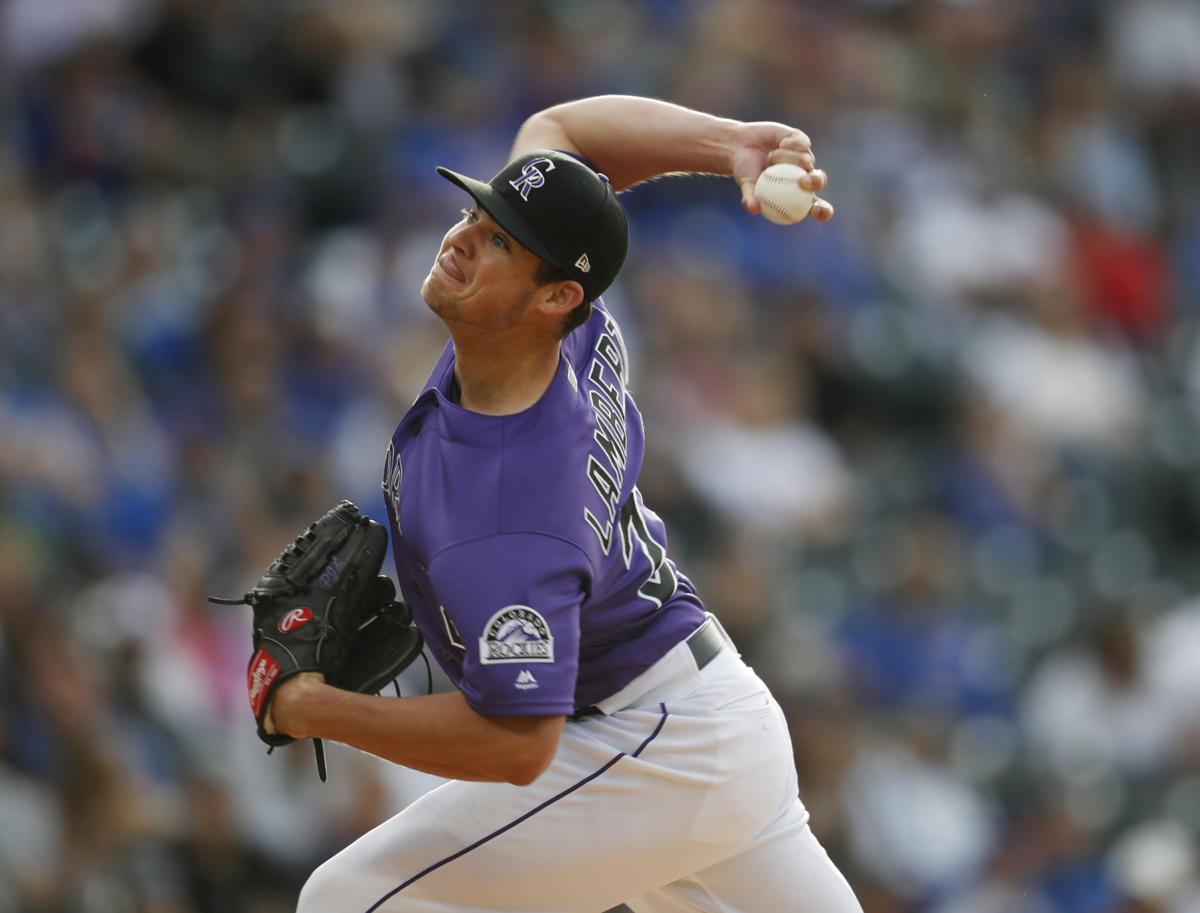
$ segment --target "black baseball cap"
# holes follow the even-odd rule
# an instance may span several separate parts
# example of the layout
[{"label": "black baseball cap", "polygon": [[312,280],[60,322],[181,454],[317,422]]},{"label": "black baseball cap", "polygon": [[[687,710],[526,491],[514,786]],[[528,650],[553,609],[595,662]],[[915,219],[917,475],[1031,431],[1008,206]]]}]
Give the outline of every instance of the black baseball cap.
[{"label": "black baseball cap", "polygon": [[535,150],[517,157],[486,183],[439,166],[436,172],[466,191],[501,227],[541,259],[556,266],[581,285],[587,302],[599,297],[613,282],[623,263],[628,249],[628,224],[626,215],[608,179],[567,153],[550,150]]}]

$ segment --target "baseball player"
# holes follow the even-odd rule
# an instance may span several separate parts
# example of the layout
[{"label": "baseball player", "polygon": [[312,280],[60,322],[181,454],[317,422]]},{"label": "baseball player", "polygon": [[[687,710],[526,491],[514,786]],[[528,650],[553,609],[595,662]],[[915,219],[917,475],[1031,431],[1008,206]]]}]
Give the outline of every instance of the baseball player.
[{"label": "baseball player", "polygon": [[[827,181],[803,132],[776,123],[736,123],[650,99],[612,96],[569,102],[534,115],[519,130],[509,164],[487,183],[439,167],[438,173],[467,192],[462,218],[449,229],[421,290],[452,336],[387,449],[383,482],[398,580],[428,647],[458,690],[401,700],[341,691],[309,672],[282,683],[269,706],[269,726],[286,735],[337,740],[402,765],[451,779],[320,866],[302,890],[301,913],[521,911],[597,913],[624,902],[639,913],[681,911],[856,913],[857,899],[808,829],[782,711],[668,555],[666,530],[636,487],[644,449],[643,423],[631,394],[629,361],[618,325],[600,299],[627,255],[627,221],[616,192],[659,175],[694,172],[734,176],[748,212],[758,213],[754,180],[770,163],[799,163],[805,190],[820,191]],[[812,215],[828,222],[834,209],[818,197]]]}]

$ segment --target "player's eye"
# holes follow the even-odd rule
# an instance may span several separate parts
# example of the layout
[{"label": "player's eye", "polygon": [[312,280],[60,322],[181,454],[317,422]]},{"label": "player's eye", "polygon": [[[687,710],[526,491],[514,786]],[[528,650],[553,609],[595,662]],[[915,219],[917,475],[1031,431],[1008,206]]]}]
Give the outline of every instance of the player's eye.
[{"label": "player's eye", "polygon": [[[510,245],[506,237],[499,233],[493,233],[490,237],[490,243],[499,250],[510,251]],[[473,224],[479,221],[479,216],[476,208],[464,208],[460,210],[464,218],[465,224]]]}]

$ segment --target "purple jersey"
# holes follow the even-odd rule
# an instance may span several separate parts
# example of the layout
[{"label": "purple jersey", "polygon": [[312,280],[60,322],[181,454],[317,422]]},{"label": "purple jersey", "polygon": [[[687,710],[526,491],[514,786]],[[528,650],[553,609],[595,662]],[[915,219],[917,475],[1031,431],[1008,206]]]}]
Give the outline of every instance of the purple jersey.
[{"label": "purple jersey", "polygon": [[387,453],[384,482],[399,584],[435,658],[475,710],[490,715],[564,715],[611,696],[701,624],[705,612],[693,587],[667,556],[665,525],[643,502],[636,485],[644,453],[643,421],[627,389],[628,360],[617,323],[598,301],[589,320],[564,339],[558,372],[537,404],[513,416],[488,416],[464,410],[449,400],[455,353],[448,342],[421,394],[397,427]]}]

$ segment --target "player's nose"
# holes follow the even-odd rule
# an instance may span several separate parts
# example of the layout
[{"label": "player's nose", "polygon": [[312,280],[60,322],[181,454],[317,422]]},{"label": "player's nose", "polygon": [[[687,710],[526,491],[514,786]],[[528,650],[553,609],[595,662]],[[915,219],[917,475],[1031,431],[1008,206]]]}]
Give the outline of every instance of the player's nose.
[{"label": "player's nose", "polygon": [[478,224],[468,224],[460,222],[453,227],[446,235],[446,246],[458,255],[469,257],[473,256],[474,249],[478,239]]}]

